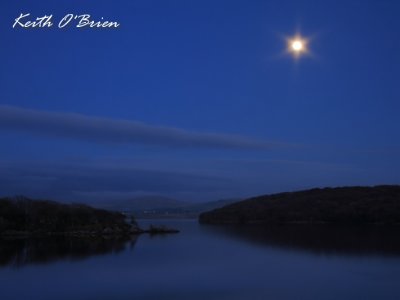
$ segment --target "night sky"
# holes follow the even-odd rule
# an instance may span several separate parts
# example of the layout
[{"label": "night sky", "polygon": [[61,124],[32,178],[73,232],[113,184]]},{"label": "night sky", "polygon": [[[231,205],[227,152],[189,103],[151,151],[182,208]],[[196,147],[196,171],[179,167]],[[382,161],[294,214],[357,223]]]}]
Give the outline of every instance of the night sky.
[{"label": "night sky", "polygon": [[[400,0],[264,1],[202,0],[160,1],[40,0],[20,1],[4,0],[0,5],[0,196],[22,195],[66,201],[97,201],[129,198],[141,195],[162,195],[190,201],[205,201],[328,186],[400,184],[400,25],[399,20]],[[90,14],[93,18],[120,22],[119,28],[33,28],[11,27],[20,13],[31,13],[30,19],[52,14],[55,21],[67,14]],[[296,59],[286,52],[286,38],[299,34],[309,40],[309,53]]]}]

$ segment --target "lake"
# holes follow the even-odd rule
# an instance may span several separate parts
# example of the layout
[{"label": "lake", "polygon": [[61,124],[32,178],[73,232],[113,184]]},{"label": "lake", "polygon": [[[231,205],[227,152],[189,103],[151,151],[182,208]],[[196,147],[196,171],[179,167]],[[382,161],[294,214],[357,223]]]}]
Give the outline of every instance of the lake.
[{"label": "lake", "polygon": [[0,299],[5,300],[35,299],[40,300],[82,299],[89,300],[124,299],[204,299],[208,300],[241,299],[297,299],[378,299],[400,299],[400,229],[375,228],[344,228],[300,226],[285,226],[268,228],[250,227],[232,227],[201,225],[195,220],[141,220],[140,224],[145,227],[149,224],[162,224],[182,230],[179,234],[157,236],[143,235],[132,241],[95,239],[91,240],[67,239],[3,240],[0,244]]}]

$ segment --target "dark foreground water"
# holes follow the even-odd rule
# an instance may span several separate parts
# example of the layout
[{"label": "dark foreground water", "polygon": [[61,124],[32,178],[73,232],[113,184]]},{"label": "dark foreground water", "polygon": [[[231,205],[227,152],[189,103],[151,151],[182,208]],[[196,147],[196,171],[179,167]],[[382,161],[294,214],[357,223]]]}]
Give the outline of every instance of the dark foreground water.
[{"label": "dark foreground water", "polygon": [[118,299],[200,299],[204,300],[245,299],[253,300],[262,299],[341,299],[391,299],[400,300],[400,231],[376,227],[372,229],[316,227],[277,227],[265,229],[243,227],[239,228],[200,225],[195,221],[151,221],[181,229],[181,234],[154,237],[143,235],[133,241],[95,239],[91,240],[74,239],[0,240],[0,299],[31,299],[40,300],[83,299],[87,300]]}]

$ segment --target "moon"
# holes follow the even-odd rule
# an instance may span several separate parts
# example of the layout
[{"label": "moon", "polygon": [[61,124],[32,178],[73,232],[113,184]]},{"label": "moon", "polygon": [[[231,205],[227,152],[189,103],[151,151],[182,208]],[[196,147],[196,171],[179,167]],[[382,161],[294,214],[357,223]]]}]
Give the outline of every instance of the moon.
[{"label": "moon", "polygon": [[296,40],[292,42],[291,46],[294,52],[295,51],[302,51],[304,48],[303,42],[300,40]]},{"label": "moon", "polygon": [[305,38],[299,35],[289,38],[287,38],[287,50],[290,54],[296,58],[298,58],[303,55],[308,53],[309,52],[308,47],[308,40]]}]

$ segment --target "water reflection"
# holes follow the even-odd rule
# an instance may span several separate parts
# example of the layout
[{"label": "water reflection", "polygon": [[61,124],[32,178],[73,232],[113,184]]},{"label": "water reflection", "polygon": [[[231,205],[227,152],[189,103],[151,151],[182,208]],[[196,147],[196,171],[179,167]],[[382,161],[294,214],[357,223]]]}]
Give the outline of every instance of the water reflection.
[{"label": "water reflection", "polygon": [[400,256],[400,227],[371,226],[369,227],[344,227],[321,225],[293,225],[271,226],[239,226],[201,225],[202,229],[208,233],[217,234],[264,246],[307,251],[317,254],[359,255]]},{"label": "water reflection", "polygon": [[56,237],[50,238],[38,238],[0,239],[0,267],[10,266],[15,267],[22,267],[31,264],[43,264],[61,260],[81,260],[92,256],[113,253],[118,253],[124,250],[128,247],[133,248],[136,242],[136,237],[128,241],[124,238],[100,238]]}]

